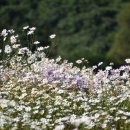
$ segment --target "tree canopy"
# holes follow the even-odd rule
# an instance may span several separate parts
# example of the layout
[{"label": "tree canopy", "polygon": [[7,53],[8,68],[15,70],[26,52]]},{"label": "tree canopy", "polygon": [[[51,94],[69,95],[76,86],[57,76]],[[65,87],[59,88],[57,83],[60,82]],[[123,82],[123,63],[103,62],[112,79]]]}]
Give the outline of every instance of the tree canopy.
[{"label": "tree canopy", "polygon": [[123,64],[125,59],[125,58],[129,58],[130,56],[130,28],[129,30],[130,26],[130,4],[127,4],[121,11],[118,16],[119,31],[117,33],[115,38],[115,42],[112,47],[112,48],[108,54],[108,56],[111,60],[115,61],[116,64]]},{"label": "tree canopy", "polygon": [[60,55],[65,58],[71,61],[75,61],[76,59],[84,57],[88,59],[92,64],[94,64],[100,61],[106,61],[107,54],[111,48],[111,47],[114,42],[115,34],[117,30],[118,26],[116,17],[126,2],[130,0],[112,0],[114,1],[106,0],[81,0],[83,1],[75,0],[21,0],[10,0],[12,1],[4,0],[0,0],[0,29],[6,28],[8,29],[13,28],[16,30],[21,30],[22,27],[28,25],[32,26],[36,26],[38,29],[37,33],[37,37],[42,44],[44,46],[50,43],[49,38],[49,34],[55,33],[57,36],[56,40],[57,46],[53,51],[53,55]]}]

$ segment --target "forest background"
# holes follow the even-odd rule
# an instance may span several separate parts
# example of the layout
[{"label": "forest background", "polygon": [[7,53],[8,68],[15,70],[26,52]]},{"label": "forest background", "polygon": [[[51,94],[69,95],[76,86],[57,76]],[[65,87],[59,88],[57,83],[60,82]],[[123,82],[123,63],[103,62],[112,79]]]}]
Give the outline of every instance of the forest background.
[{"label": "forest background", "polygon": [[[96,64],[102,61],[104,64],[108,64],[110,62],[114,62],[118,66],[124,64],[125,58],[130,58],[130,0],[0,0],[0,31],[5,28],[8,29],[14,29],[20,32],[22,27],[28,25],[31,27],[36,27],[37,29],[36,34],[36,38],[40,41],[42,46],[48,46],[46,45],[54,46],[49,56],[52,57],[56,57],[60,55],[62,57],[69,60],[69,62],[73,62],[79,59],[84,57],[88,60],[90,65]],[[53,33],[57,35],[53,42],[50,40],[49,36]]]}]

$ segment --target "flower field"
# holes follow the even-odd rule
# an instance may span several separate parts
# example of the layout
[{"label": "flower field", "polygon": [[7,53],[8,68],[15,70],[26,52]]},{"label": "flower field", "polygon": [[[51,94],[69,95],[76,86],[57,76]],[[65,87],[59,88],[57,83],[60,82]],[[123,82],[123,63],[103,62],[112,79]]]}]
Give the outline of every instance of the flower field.
[{"label": "flower field", "polygon": [[[28,26],[23,28],[23,30],[26,34],[27,38],[27,47],[23,46],[19,39],[19,35],[15,34],[15,30],[8,30],[4,29],[1,33],[0,37],[2,40],[0,54],[1,58],[0,64],[0,130],[130,130],[130,64],[130,59],[126,59],[126,65],[119,67],[121,68],[113,69],[112,63],[104,69],[99,69],[103,62],[101,62],[96,66],[79,68],[70,63],[66,60],[63,60],[60,56],[55,59],[51,59],[47,57],[45,53],[49,46],[45,47],[39,46],[40,42],[35,40],[34,37],[35,27],[29,28]],[[86,61],[83,57],[81,60],[77,60],[75,63],[80,64]],[[55,38],[55,34],[50,36],[51,39]],[[35,51],[31,51],[33,47],[37,49]],[[97,72],[94,71],[99,68]]]}]

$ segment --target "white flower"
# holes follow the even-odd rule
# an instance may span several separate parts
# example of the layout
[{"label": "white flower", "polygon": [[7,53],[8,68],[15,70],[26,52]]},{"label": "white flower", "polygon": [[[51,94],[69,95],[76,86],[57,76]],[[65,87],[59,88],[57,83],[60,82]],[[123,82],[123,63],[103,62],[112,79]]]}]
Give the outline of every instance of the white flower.
[{"label": "white flower", "polygon": [[48,49],[49,47],[50,46],[45,46],[44,49]]},{"label": "white flower", "polygon": [[23,26],[23,30],[25,30],[29,28],[29,26],[25,26],[24,28]]},{"label": "white flower", "polygon": [[12,48],[17,49],[19,46],[20,48],[20,44],[14,44],[12,47]]},{"label": "white flower", "polygon": [[130,59],[126,59],[125,61],[126,63],[130,63]]},{"label": "white flower", "polygon": [[22,57],[18,56],[17,59],[17,61],[21,61]]},{"label": "white flower", "polygon": [[12,52],[12,50],[10,46],[8,45],[6,45],[5,48],[4,52],[8,54]]},{"label": "white flower", "polygon": [[34,62],[36,57],[33,55],[31,56],[30,56],[27,60],[29,64],[30,64]]},{"label": "white flower", "polygon": [[14,107],[16,104],[17,103],[13,100],[9,102],[9,105]]},{"label": "white flower", "polygon": [[28,31],[27,35],[30,35],[34,33],[34,31]]},{"label": "white flower", "polygon": [[129,74],[125,72],[124,72],[122,76],[120,77],[123,79],[128,79],[129,78]]},{"label": "white flower", "polygon": [[95,69],[97,68],[97,67],[96,65],[91,68]]},{"label": "white flower", "polygon": [[82,60],[77,60],[76,62],[77,64],[81,64],[82,62]]},{"label": "white flower", "polygon": [[130,119],[128,119],[124,122],[126,123],[130,123]]},{"label": "white flower", "polygon": [[45,118],[41,118],[40,120],[43,124],[47,124],[47,119]]},{"label": "white flower", "polygon": [[47,55],[43,52],[39,54],[38,57],[43,58]]},{"label": "white flower", "polygon": [[4,108],[8,106],[8,103],[9,101],[5,99],[1,99],[3,100],[0,100],[0,105],[3,109]]},{"label": "white flower", "polygon": [[108,126],[106,125],[108,124],[104,123],[100,126],[104,129]]},{"label": "white flower", "polygon": [[56,60],[56,62],[59,62],[62,58],[59,56]]},{"label": "white flower", "polygon": [[8,37],[4,37],[3,41],[5,41],[7,38]]},{"label": "white flower", "polygon": [[112,63],[111,61],[110,65],[114,65],[113,61]]},{"label": "white flower", "polygon": [[103,64],[103,62],[101,62],[97,65],[99,66]]},{"label": "white flower", "polygon": [[34,27],[30,28],[31,31],[35,31],[36,29],[36,27]]},{"label": "white flower", "polygon": [[43,110],[39,113],[44,114],[45,111]]},{"label": "white flower", "polygon": [[39,41],[35,41],[36,42],[32,43],[36,45],[40,43]]},{"label": "white flower", "polygon": [[36,110],[32,112],[35,114],[38,113],[38,110]]},{"label": "white flower", "polygon": [[30,52],[28,51],[30,50],[26,47],[22,48],[20,48],[18,54],[22,54]]},{"label": "white flower", "polygon": [[93,116],[95,116],[95,118],[97,118],[101,115],[97,113]]},{"label": "white flower", "polygon": [[28,56],[31,56],[32,54],[32,52],[28,50],[27,52],[26,52]]},{"label": "white flower", "polygon": [[115,120],[116,121],[120,120],[120,117],[115,117],[114,121]]},{"label": "white flower", "polygon": [[112,69],[112,67],[111,66],[107,66],[106,69],[107,71],[108,69],[108,71]]},{"label": "white flower", "polygon": [[1,34],[2,36],[6,37],[8,34],[6,29],[3,29],[2,33]]},{"label": "white flower", "polygon": [[2,49],[0,49],[0,54],[2,51]]},{"label": "white flower", "polygon": [[11,30],[8,30],[9,33],[12,34],[15,32],[12,28]]},{"label": "white flower", "polygon": [[124,113],[126,116],[130,116],[130,112],[126,112]]},{"label": "white flower", "polygon": [[125,119],[124,120],[128,118],[126,116],[122,116],[121,119]]},{"label": "white flower", "polygon": [[[15,122],[18,122],[20,119],[17,117],[13,119]],[[17,127],[14,127],[14,129],[17,129]]]},{"label": "white flower", "polygon": [[43,84],[47,84],[48,82],[48,80],[47,79],[43,79],[42,82]]},{"label": "white flower", "polygon": [[27,112],[31,111],[31,107],[29,106],[27,107],[25,107],[25,111]]},{"label": "white flower", "polygon": [[56,34],[53,34],[49,36],[51,39],[52,39],[56,37]]},{"label": "white flower", "polygon": [[42,47],[38,47],[37,50],[40,51],[44,50],[44,48]]},{"label": "white flower", "polygon": [[15,36],[11,36],[10,39],[11,44],[15,44],[16,42],[17,41]]},{"label": "white flower", "polygon": [[24,113],[23,116],[23,120],[28,120],[30,116],[28,113]]},{"label": "white flower", "polygon": [[63,130],[64,129],[64,125],[60,125],[56,126],[54,130]]}]

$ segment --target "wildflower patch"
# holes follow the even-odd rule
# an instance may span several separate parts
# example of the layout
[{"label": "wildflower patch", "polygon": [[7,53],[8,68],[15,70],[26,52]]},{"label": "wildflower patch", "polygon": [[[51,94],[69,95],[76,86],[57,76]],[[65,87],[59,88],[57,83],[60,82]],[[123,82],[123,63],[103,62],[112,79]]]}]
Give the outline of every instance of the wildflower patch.
[{"label": "wildflower patch", "polygon": [[[35,27],[29,28],[31,27],[27,26],[22,28],[25,31],[28,38],[27,46],[23,47],[21,42],[19,41],[19,37],[14,30],[8,30],[4,29],[1,33],[2,45],[0,52],[0,59],[1,57],[0,66],[0,129],[3,130],[12,130],[16,129],[21,130],[129,130],[130,128],[130,70],[129,59],[126,59],[126,65],[121,67],[117,69],[113,69],[113,62],[103,70],[99,68],[97,74],[93,71],[104,63],[100,62],[97,66],[80,68],[73,65],[73,63],[69,63],[67,60],[63,60],[60,56],[55,59],[51,59],[46,56],[45,50],[50,48],[49,46],[45,47],[40,46],[40,42],[34,39],[34,33],[36,29]],[[83,58],[76,61],[77,64],[81,64],[85,61],[88,61]],[[55,38],[55,33],[50,36],[51,39]],[[31,51],[32,47],[36,47],[36,51]]]}]

